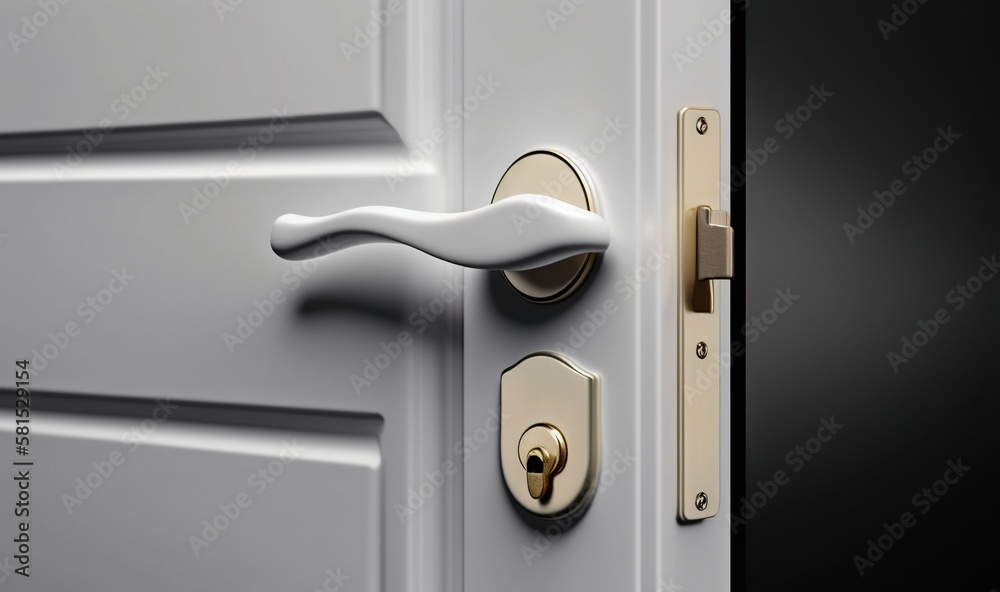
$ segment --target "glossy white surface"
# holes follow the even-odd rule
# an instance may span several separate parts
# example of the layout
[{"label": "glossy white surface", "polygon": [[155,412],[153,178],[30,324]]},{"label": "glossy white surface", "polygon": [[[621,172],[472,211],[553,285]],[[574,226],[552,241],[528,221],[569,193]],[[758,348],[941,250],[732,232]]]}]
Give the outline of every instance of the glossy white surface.
[{"label": "glossy white surface", "polygon": [[[354,47],[355,26],[363,29],[380,3],[373,0],[338,1],[288,0],[279,3],[185,0],[149,3],[113,0],[99,2],[10,0],[0,3],[4,47],[0,54],[0,69],[9,84],[17,81],[20,89],[4,88],[0,121],[0,133],[31,132],[98,128],[104,118],[114,128],[270,118],[275,110],[293,115],[321,115],[385,111],[385,94],[401,90],[387,67],[393,51],[371,51],[372,46],[344,52],[341,42]],[[389,23],[404,29],[405,14],[392,15]],[[63,92],[42,92],[47,85]]]},{"label": "glossy white surface", "polygon": [[[598,488],[586,513],[572,522],[541,523],[503,513],[514,507],[497,464],[498,444],[466,463],[464,523],[465,590],[481,592],[576,590],[583,591],[661,592],[672,590],[717,592],[730,589],[730,487],[728,371],[722,370],[722,474],[720,515],[695,525],[681,525],[677,519],[677,175],[677,112],[688,105],[718,108],[723,123],[722,170],[729,171],[729,26],[719,20],[730,4],[719,0],[654,2],[637,1],[539,2],[532,0],[508,0],[504,2],[469,2],[464,5],[465,95],[473,90],[475,77],[487,73],[508,84],[466,121],[462,187],[466,210],[479,207],[512,157],[541,147],[571,154],[593,181],[599,212],[610,225],[614,242],[579,293],[559,303],[541,306],[521,301],[497,272],[467,270],[464,324],[465,431],[471,435],[499,398],[499,373],[529,353],[547,350],[563,351],[580,366],[599,375],[602,383],[602,463]],[[691,39],[708,37],[713,41],[680,70],[673,55],[684,56]],[[728,285],[722,285],[723,335],[727,335]],[[711,35],[704,22],[712,22],[719,35]]]},{"label": "glossy white surface", "polygon": [[610,231],[606,222],[596,214],[543,195],[522,194],[464,213],[435,213],[380,206],[367,206],[323,217],[308,217],[292,214],[283,215],[272,225],[271,248],[281,257],[292,260],[310,259],[356,246],[375,243],[403,243],[440,259],[469,268],[519,270],[540,267],[578,254],[606,251],[610,242]]},{"label": "glossy white surface", "polygon": [[[6,378],[0,384],[0,430],[10,430],[13,360],[30,359],[38,425],[32,528],[37,535],[32,577],[0,580],[3,592],[78,590],[123,592],[323,590],[328,570],[350,577],[341,590],[452,590],[461,473],[447,476],[427,497],[409,497],[454,454],[462,395],[453,378],[461,344],[452,337],[461,299],[439,300],[448,284],[462,288],[455,268],[408,249],[376,245],[338,261],[290,262],[276,257],[267,243],[272,222],[285,212],[326,213],[375,204],[436,211],[462,211],[449,189],[454,174],[446,162],[461,146],[461,136],[449,129],[445,143],[392,189],[385,182],[417,143],[440,125],[454,71],[447,66],[444,27],[451,19],[443,2],[409,3],[350,64],[337,49],[367,25],[379,3],[365,1],[94,3],[71,1],[22,51],[5,66],[3,129],[29,132],[28,140],[0,137],[0,357]],[[61,178],[52,168],[86,137],[78,129],[65,138],[42,132],[67,126],[94,127],[117,95],[138,82],[124,63],[154,59],[157,55],[179,59],[171,74],[128,118],[138,129],[118,129]],[[243,491],[254,495],[252,504],[198,557],[187,540]],[[116,449],[128,459],[71,516],[61,499]],[[260,496],[247,483],[249,474],[273,462],[289,436],[317,455],[288,465]],[[160,396],[181,407],[135,450],[120,437],[149,419]],[[271,111],[287,101],[291,115],[322,109],[341,124],[332,130],[313,120],[293,121],[269,143]],[[11,27],[41,8],[31,1],[3,3]],[[387,367],[381,355],[405,331],[411,338]],[[109,302],[113,271],[132,278]],[[15,533],[13,511],[2,511],[0,533]],[[0,564],[15,553],[11,536],[0,542]],[[214,5],[236,6],[219,28]],[[0,485],[0,506],[9,507],[12,480]],[[373,126],[359,108],[378,109],[381,127]],[[275,71],[284,64],[302,84],[290,83]],[[13,447],[0,447],[0,463],[11,466]],[[413,314],[433,302],[433,321]],[[261,118],[234,129],[229,117]],[[80,330],[64,341],[65,326],[72,321]],[[127,139],[138,148],[104,150]],[[117,54],[99,61],[93,47]]]},{"label": "glossy white surface", "polygon": [[[311,423],[316,430],[302,430],[304,417],[285,416],[300,423],[295,428],[254,425],[267,417],[220,408],[230,421],[210,422],[181,408],[140,440],[120,441],[146,419],[150,409],[125,403],[111,407],[95,404],[92,409],[116,414],[92,414],[82,408],[70,413],[51,411],[37,414],[34,454],[39,463],[34,471],[32,536],[36,543],[31,579],[10,576],[0,589],[39,591],[71,589],[94,591],[180,590],[202,592],[229,590],[235,581],[245,590],[319,590],[327,568],[352,578],[352,590],[381,592],[384,519],[379,507],[384,477],[378,439],[379,421],[363,424],[368,432],[338,433],[338,420],[329,416]],[[281,557],[280,568],[260,569],[254,560],[265,555]],[[67,574],[67,568],[84,559],[98,569],[76,569]],[[72,577],[72,588],[49,584]],[[5,421],[0,436],[14,438]],[[74,496],[81,503],[70,502],[68,513],[64,496]],[[52,566],[45,556],[64,559]],[[108,459],[121,459],[117,466]]]}]

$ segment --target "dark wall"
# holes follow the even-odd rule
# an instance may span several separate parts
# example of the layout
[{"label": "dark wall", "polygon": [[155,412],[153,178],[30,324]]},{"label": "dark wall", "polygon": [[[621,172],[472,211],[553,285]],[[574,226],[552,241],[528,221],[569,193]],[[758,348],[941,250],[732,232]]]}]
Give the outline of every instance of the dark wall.
[{"label": "dark wall", "polygon": [[1000,475],[998,415],[1000,411],[1000,238],[996,174],[1000,169],[1000,116],[996,109],[1000,33],[995,4],[928,1],[821,2],[753,0],[746,9],[746,223],[746,382],[746,492],[750,518],[733,524],[744,543],[748,590],[896,590],[909,583],[922,589],[991,591],[1000,588]]}]

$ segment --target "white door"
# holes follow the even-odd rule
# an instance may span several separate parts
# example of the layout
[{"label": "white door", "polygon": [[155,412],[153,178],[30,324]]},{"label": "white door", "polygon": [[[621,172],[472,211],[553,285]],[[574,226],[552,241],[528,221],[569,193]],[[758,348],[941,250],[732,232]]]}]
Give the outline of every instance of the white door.
[{"label": "white door", "polygon": [[[3,404],[0,497],[0,590],[186,591],[251,590],[721,590],[729,587],[728,381],[723,377],[720,506],[716,517],[681,525],[677,509],[677,112],[691,106],[715,107],[729,124],[727,4],[588,1],[406,2],[183,0],[159,3],[16,0],[0,6],[8,46],[0,52],[0,301]],[[272,223],[282,214],[325,215],[371,204],[454,213],[487,206],[505,169],[521,155],[545,147],[569,154],[592,179],[600,213],[611,227],[611,245],[578,295],[555,304],[534,304],[519,297],[496,271],[466,270],[397,244],[363,246],[300,262],[284,261],[268,245]],[[499,468],[500,374],[530,353],[557,350],[602,379],[601,463],[596,491],[585,511],[559,523],[526,518],[508,492]],[[26,443],[18,452],[15,406],[30,408]],[[722,170],[728,170],[728,131],[722,132]],[[595,332],[583,323],[612,308]]]}]

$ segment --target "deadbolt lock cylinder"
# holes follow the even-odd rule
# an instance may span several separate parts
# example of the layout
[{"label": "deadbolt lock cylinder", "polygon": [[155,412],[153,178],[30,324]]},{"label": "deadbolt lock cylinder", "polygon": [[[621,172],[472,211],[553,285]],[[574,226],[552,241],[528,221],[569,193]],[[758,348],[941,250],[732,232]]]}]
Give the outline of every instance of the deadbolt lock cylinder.
[{"label": "deadbolt lock cylinder", "polygon": [[500,382],[501,413],[504,418],[500,428],[500,460],[505,484],[514,501],[530,514],[543,519],[557,519],[582,511],[587,505],[595,490],[600,467],[600,379],[597,375],[582,368],[558,352],[537,352],[524,358],[503,372]]},{"label": "deadbolt lock cylinder", "polygon": [[552,490],[554,478],[564,468],[567,455],[566,442],[561,432],[556,428],[548,424],[536,424],[530,428],[523,434],[519,443],[519,455],[526,472],[526,479],[529,495],[534,499],[545,502]]}]

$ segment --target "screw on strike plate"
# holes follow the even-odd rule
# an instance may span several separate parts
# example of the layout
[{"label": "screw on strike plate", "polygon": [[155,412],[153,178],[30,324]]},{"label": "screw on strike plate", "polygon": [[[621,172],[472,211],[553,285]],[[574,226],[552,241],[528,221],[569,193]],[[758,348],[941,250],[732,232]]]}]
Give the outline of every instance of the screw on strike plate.
[{"label": "screw on strike plate", "polygon": [[707,120],[703,117],[699,117],[696,122],[696,129],[699,134],[704,135],[708,129],[708,125]]},{"label": "screw on strike plate", "polygon": [[707,344],[702,341],[697,343],[696,348],[696,354],[699,359],[703,359],[707,357]]},{"label": "screw on strike plate", "polygon": [[708,496],[704,492],[700,492],[696,495],[695,504],[696,508],[700,511],[704,511],[708,505]]}]

